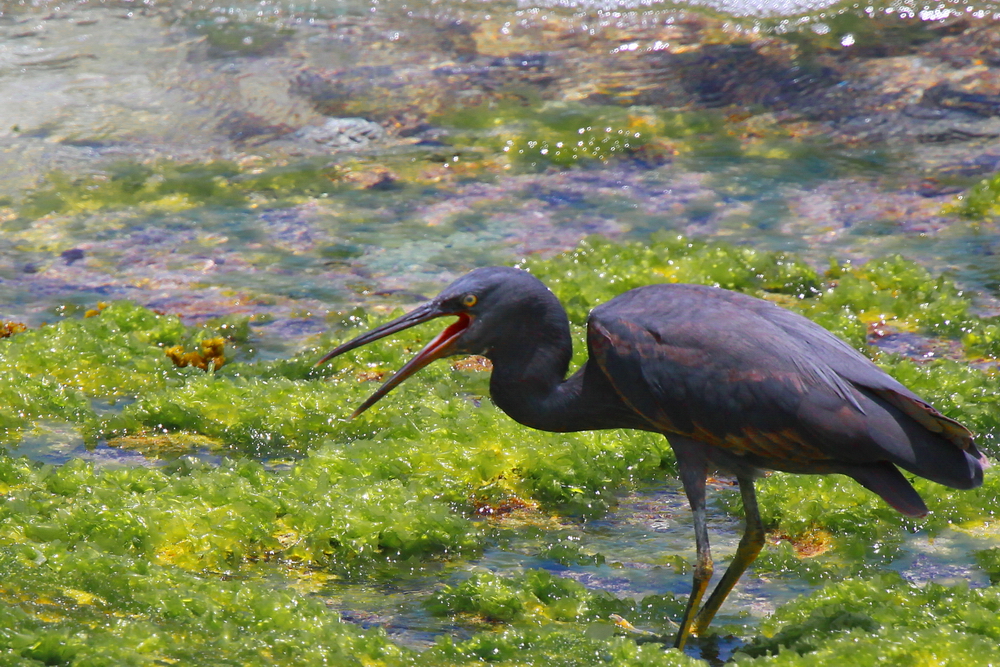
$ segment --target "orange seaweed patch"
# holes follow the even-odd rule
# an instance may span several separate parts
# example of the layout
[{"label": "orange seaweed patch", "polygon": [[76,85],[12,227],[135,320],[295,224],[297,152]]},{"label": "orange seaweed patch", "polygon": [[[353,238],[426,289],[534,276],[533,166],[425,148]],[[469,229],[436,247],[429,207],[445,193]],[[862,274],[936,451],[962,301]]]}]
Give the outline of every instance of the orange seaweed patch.
[{"label": "orange seaweed patch", "polygon": [[178,367],[194,366],[207,371],[210,363],[213,369],[219,369],[225,362],[224,349],[225,341],[221,336],[200,342],[200,351],[187,352],[181,344],[166,349],[165,353],[173,362]]},{"label": "orange seaweed patch", "polygon": [[459,371],[473,371],[482,372],[493,370],[492,362],[488,359],[482,356],[474,355],[458,360],[452,364],[452,369]]},{"label": "orange seaweed patch", "polygon": [[797,557],[805,559],[818,556],[833,548],[833,539],[830,533],[821,529],[813,529],[794,536],[782,533],[773,534],[772,538],[775,542],[782,541],[789,541]]},{"label": "orange seaweed patch", "polygon": [[100,314],[103,310],[107,308],[110,304],[103,302],[99,302],[95,309],[89,309],[85,312],[84,317],[87,318],[96,316]]},{"label": "orange seaweed patch", "polygon": [[364,371],[358,371],[355,376],[359,382],[370,381],[382,381],[388,373],[385,371],[368,370]]},{"label": "orange seaweed patch", "polygon": [[505,516],[520,511],[530,511],[538,508],[535,505],[515,496],[509,496],[498,501],[489,501],[482,499],[474,499],[473,503],[475,510],[475,514],[482,516],[499,517]]},{"label": "orange seaweed patch", "polygon": [[0,322],[0,338],[6,338],[25,331],[27,330],[27,326],[24,323],[9,321],[7,322]]},{"label": "orange seaweed patch", "polygon": [[107,441],[108,446],[140,452],[150,458],[161,458],[167,455],[191,453],[198,449],[215,450],[222,448],[222,442],[216,439],[196,433],[182,432],[172,432],[170,433],[140,433],[112,438]]}]

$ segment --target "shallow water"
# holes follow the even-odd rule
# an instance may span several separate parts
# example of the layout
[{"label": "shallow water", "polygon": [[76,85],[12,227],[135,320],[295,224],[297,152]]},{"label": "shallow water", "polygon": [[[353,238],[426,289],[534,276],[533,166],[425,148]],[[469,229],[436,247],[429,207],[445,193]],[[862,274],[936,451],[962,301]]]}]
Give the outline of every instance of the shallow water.
[{"label": "shallow water", "polygon": [[[996,116],[921,106],[922,92],[943,79],[988,85],[994,73],[962,42],[931,50],[922,32],[889,57],[851,59],[848,46],[810,73],[747,46],[716,46],[710,56],[690,56],[712,26],[662,3],[622,4],[613,16],[606,4],[553,3],[551,11],[504,3],[173,3],[135,6],[125,3],[5,5],[0,34],[0,195],[6,198],[0,263],[5,317],[36,325],[104,300],[127,298],[197,319],[232,313],[273,315],[261,337],[297,341],[321,331],[324,312],[357,303],[409,303],[471,267],[566,249],[588,234],[640,239],[663,229],[801,253],[817,264],[901,252],[987,295],[995,295],[1000,276],[995,258],[1000,239],[993,220],[969,222],[941,212],[959,190],[1000,165]],[[640,103],[642,108],[687,110],[665,155],[594,163],[571,171],[489,164],[488,150],[475,144],[492,131],[475,129],[471,146],[442,115],[467,103],[501,104],[512,94],[553,104]],[[232,198],[227,193],[258,170],[324,166],[352,173],[357,186],[332,193]],[[86,192],[137,177],[137,187],[156,185],[162,164],[206,164],[217,165],[189,172],[179,195],[142,200],[138,207],[86,200]],[[366,118],[389,129],[388,135],[350,147],[317,143],[302,132],[344,114]],[[830,97],[826,117],[805,99],[815,87],[833,91],[847,86],[863,103]],[[739,76],[777,87],[764,97],[740,85]],[[754,57],[753,67],[732,80],[725,70]],[[720,71],[689,86],[684,76]],[[134,164],[151,165],[152,175],[128,172]],[[747,28],[767,36],[767,25],[749,23]],[[419,174],[401,172],[405,163],[416,164]],[[716,125],[694,127],[699,114]],[[608,54],[610,43],[629,48]]]},{"label": "shallow water", "polygon": [[[446,568],[430,568],[400,580],[380,583],[331,583],[317,592],[348,621],[367,627],[381,627],[398,642],[421,650],[431,645],[439,634],[446,633],[458,640],[488,626],[432,616],[424,605],[429,596],[444,584],[455,585],[473,574],[485,571],[514,575],[528,569],[541,569],[578,581],[590,588],[637,600],[649,595],[673,594],[684,600],[691,588],[690,564],[695,560],[693,528],[687,504],[678,483],[667,483],[646,488],[621,498],[618,507],[600,520],[581,523],[566,519],[559,531],[541,533],[530,526],[512,529],[497,547],[487,550],[481,558],[465,563],[457,562]],[[760,622],[782,604],[819,588],[824,582],[809,581],[790,573],[762,576],[748,570],[721,609],[713,626],[719,633],[688,647],[688,654],[722,665],[743,642],[740,638],[754,635]],[[931,538],[921,532],[908,535],[887,569],[899,572],[907,580],[921,585],[931,582],[946,585],[965,583],[973,587],[989,586],[988,576],[974,564],[973,552],[996,545],[996,537],[949,530]],[[708,519],[717,582],[734,552],[742,532],[742,522],[717,510]],[[541,546],[568,540],[583,553],[603,554],[607,562],[587,566],[563,564],[537,555]],[[666,623],[638,629],[671,638],[676,628]],[[716,484],[709,495],[726,492],[728,484]]]}]

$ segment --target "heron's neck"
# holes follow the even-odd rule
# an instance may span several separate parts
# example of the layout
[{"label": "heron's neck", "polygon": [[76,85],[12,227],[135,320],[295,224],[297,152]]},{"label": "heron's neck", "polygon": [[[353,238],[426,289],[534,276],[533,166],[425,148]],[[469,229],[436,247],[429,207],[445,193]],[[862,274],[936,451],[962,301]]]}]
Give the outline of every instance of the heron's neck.
[{"label": "heron's neck", "polygon": [[490,384],[491,395],[495,404],[509,416],[523,425],[544,431],[564,432],[622,427],[623,413],[627,411],[600,370],[590,362],[571,377],[566,377],[572,353],[572,342],[567,321],[564,314],[561,326],[533,327],[529,335],[516,337],[490,353],[493,369]]}]

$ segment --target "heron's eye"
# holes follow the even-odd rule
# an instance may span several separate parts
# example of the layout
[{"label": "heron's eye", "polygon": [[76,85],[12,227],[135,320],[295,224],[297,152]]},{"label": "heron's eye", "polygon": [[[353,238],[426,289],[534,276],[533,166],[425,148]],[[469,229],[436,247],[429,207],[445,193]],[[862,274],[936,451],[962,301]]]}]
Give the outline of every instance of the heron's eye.
[{"label": "heron's eye", "polygon": [[476,295],[470,293],[463,296],[461,302],[464,307],[469,308],[475,305],[479,301]]}]

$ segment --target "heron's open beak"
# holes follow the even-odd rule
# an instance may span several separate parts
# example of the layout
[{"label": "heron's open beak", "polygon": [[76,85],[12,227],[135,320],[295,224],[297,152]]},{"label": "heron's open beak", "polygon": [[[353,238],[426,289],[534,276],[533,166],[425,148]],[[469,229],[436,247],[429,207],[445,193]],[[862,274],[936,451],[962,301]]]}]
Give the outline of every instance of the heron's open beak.
[{"label": "heron's open beak", "polygon": [[457,315],[459,319],[451,324],[431,341],[412,359],[401,368],[361,405],[352,414],[352,418],[362,413],[406,379],[433,361],[454,353],[456,341],[468,327],[472,319],[467,313],[456,313],[442,312],[437,302],[431,301],[405,315],[357,337],[339,346],[316,363],[319,366],[339,355],[397,332],[438,317],[450,315]]}]

